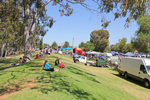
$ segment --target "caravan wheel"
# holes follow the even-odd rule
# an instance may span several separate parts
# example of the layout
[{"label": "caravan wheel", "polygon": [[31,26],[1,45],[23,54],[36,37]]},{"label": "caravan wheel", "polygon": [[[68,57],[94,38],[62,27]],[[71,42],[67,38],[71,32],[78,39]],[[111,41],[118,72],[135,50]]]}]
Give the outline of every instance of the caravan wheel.
[{"label": "caravan wheel", "polygon": [[124,74],[124,78],[127,79],[128,77],[128,75],[126,71]]},{"label": "caravan wheel", "polygon": [[89,62],[88,64],[87,62],[87,66],[90,66]]},{"label": "caravan wheel", "polygon": [[144,81],[144,85],[146,88],[150,88],[150,84],[148,80],[146,80]]},{"label": "caravan wheel", "polygon": [[79,63],[79,60],[75,60],[75,63]]},{"label": "caravan wheel", "polygon": [[122,74],[123,73],[119,72],[119,75],[122,76]]}]

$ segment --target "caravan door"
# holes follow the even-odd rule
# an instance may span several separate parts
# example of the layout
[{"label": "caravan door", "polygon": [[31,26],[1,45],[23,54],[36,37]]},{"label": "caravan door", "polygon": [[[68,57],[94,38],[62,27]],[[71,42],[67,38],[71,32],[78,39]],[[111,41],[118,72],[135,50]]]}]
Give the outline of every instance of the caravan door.
[{"label": "caravan door", "polygon": [[146,78],[148,73],[147,72],[147,71],[144,65],[142,64],[140,65],[139,76],[139,80],[141,81],[145,80],[143,79]]}]

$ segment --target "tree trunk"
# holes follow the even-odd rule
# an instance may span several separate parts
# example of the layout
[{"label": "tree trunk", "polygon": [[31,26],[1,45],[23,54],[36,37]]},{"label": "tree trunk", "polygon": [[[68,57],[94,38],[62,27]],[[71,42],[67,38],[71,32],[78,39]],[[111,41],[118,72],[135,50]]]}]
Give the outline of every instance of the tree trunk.
[{"label": "tree trunk", "polygon": [[6,48],[4,58],[7,56],[7,52],[8,52]]},{"label": "tree trunk", "polygon": [[8,50],[6,49],[8,49],[8,45],[10,44],[6,43],[6,47],[4,57],[4,59],[7,55]]},{"label": "tree trunk", "polygon": [[[30,25],[30,21],[29,18],[27,18],[26,22],[25,20],[25,24],[24,37],[24,44],[25,42],[24,47],[24,56],[27,57],[31,58],[31,52],[29,48],[30,48],[31,44],[29,36]],[[29,16],[29,5],[28,5],[25,10],[24,13],[25,11],[25,17],[30,17]]]},{"label": "tree trunk", "polygon": [[8,55],[9,57],[12,52],[13,51],[12,48],[8,48]]},{"label": "tree trunk", "polygon": [[[24,56],[27,57],[31,58],[32,56],[32,45],[33,37],[35,29],[36,23],[38,17],[37,16],[38,9],[36,8],[35,14],[33,19],[29,19],[29,17],[26,22],[24,34],[24,42],[25,40],[24,44],[25,42],[24,52]],[[24,13],[25,11],[25,16],[29,16],[29,5],[28,5],[25,10]]]},{"label": "tree trunk", "polygon": [[29,27],[25,26],[25,30],[24,35],[25,39],[24,37],[25,41],[24,52],[24,56],[27,57],[31,58],[31,49],[30,51],[31,44],[31,40],[29,38]]},{"label": "tree trunk", "polygon": [[17,50],[17,56],[19,54],[18,51],[18,47]]},{"label": "tree trunk", "polygon": [[3,43],[2,45],[1,52],[1,58],[3,56],[4,48],[6,44],[7,43]]}]

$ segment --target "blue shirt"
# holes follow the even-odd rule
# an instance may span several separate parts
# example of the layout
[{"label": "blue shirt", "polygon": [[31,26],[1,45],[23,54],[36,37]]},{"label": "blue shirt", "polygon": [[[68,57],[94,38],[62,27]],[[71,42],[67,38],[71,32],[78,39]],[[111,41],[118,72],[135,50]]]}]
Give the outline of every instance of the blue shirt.
[{"label": "blue shirt", "polygon": [[46,62],[44,68],[45,66],[45,70],[50,69],[48,62],[47,64]]}]

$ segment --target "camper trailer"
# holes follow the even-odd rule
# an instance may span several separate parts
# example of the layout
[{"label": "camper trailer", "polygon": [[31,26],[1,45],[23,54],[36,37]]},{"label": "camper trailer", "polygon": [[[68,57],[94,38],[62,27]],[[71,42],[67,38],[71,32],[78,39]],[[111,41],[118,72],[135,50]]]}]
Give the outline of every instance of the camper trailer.
[{"label": "camper trailer", "polygon": [[121,60],[120,64],[118,68],[118,71],[120,75],[124,75],[124,79],[125,78],[131,77],[140,81],[144,83],[145,87],[149,88],[150,86],[150,59],[142,58],[125,57],[124,57],[121,59]]}]

